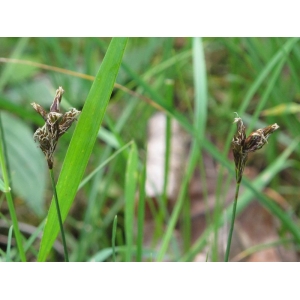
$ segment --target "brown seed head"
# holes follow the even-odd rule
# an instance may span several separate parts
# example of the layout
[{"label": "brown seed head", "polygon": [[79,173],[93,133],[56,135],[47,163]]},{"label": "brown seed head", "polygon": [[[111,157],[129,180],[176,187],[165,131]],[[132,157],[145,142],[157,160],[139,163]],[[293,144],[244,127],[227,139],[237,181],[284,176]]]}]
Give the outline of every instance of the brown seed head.
[{"label": "brown seed head", "polygon": [[247,137],[245,133],[245,127],[243,124],[242,119],[237,116],[234,120],[234,123],[237,123],[237,132],[232,141],[232,147],[236,169],[236,177],[237,183],[240,183],[243,173],[247,158],[249,152],[253,152],[262,148],[267,142],[268,138],[273,132],[280,127],[276,124],[270,125],[262,129],[259,129],[253,132]]},{"label": "brown seed head", "polygon": [[35,142],[39,142],[41,150],[42,150],[46,158],[48,165],[49,169],[53,169],[53,155],[56,148],[59,137],[63,135],[70,127],[80,113],[81,112],[73,108],[64,114],[60,113],[60,104],[64,91],[61,86],[56,90],[56,94],[52,104],[50,107],[50,111],[48,114],[43,107],[36,103],[32,103],[33,108],[42,116],[45,121],[43,128],[38,128],[34,134],[34,138]]}]

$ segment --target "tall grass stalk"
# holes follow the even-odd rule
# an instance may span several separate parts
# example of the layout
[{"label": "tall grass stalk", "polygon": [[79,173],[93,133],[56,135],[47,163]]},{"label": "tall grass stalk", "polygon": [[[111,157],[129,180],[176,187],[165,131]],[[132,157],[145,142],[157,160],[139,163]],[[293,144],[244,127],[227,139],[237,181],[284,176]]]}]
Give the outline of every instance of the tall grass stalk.
[{"label": "tall grass stalk", "polygon": [[6,262],[10,262],[11,260],[11,242],[12,238],[13,226],[10,226],[8,234],[8,240],[7,244],[6,257]]},{"label": "tall grass stalk", "polygon": [[115,247],[116,238],[117,224],[117,215],[116,215],[113,222],[112,240],[113,257],[114,262],[116,262]]},{"label": "tall grass stalk", "polygon": [[232,236],[234,227],[236,211],[237,204],[239,191],[240,185],[240,183],[237,183],[236,186],[235,196],[233,206],[232,216],[230,229],[228,237],[227,246],[225,256],[225,262],[228,262],[230,249],[231,245]]},{"label": "tall grass stalk", "polygon": [[145,189],[146,175],[147,169],[146,162],[145,162],[142,170],[139,182],[140,186],[139,191],[138,214],[138,223],[137,244],[137,250],[136,261],[141,262],[143,257],[143,248],[144,232],[145,212],[145,205],[146,193]]},{"label": "tall grass stalk", "polygon": [[124,211],[125,215],[125,233],[127,249],[125,257],[126,257],[126,262],[131,262],[133,255],[133,249],[134,237],[133,233],[134,229],[134,208],[136,187],[138,176],[137,172],[138,164],[138,155],[137,148],[135,143],[133,143],[129,154],[128,161],[126,169],[125,182],[125,195],[124,193],[125,201],[125,207]]},{"label": "tall grass stalk", "polygon": [[[169,177],[170,162],[171,156],[170,158],[171,150],[171,137],[172,133],[171,129],[172,121],[170,116],[166,115],[165,139],[165,152],[164,169],[164,173],[163,194],[163,203],[164,207],[162,211],[162,213],[166,212],[167,203],[168,197],[168,190],[167,192]],[[170,108],[173,107],[174,87],[174,81],[170,79],[167,79],[165,83],[166,85],[166,98],[167,104]],[[166,215],[164,215],[164,220],[166,217]]]},{"label": "tall grass stalk", "polygon": [[69,260],[67,248],[65,236],[62,219],[60,209],[58,198],[56,190],[56,187],[54,179],[53,169],[49,169],[53,191],[54,197],[57,213],[58,218],[59,222],[60,229],[62,237],[63,244],[64,250],[64,254],[65,262],[69,262]]}]

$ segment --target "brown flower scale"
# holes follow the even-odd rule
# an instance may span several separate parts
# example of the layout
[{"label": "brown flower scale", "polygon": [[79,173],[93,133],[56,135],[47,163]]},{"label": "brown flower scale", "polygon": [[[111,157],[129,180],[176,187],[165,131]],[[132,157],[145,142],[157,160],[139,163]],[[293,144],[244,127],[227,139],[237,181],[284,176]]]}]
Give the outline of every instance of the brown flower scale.
[{"label": "brown flower scale", "polygon": [[241,181],[244,169],[248,156],[248,152],[253,152],[262,148],[267,142],[268,138],[273,132],[280,127],[276,124],[270,125],[262,129],[259,129],[253,132],[247,137],[245,133],[245,127],[243,123],[241,118],[237,114],[237,118],[234,119],[234,123],[237,123],[237,132],[233,139],[231,144],[233,152],[236,169],[236,177],[237,183],[240,183]]},{"label": "brown flower scale", "polygon": [[70,127],[80,113],[81,112],[73,108],[64,114],[60,113],[60,104],[64,91],[61,86],[56,90],[56,94],[52,104],[50,107],[50,111],[49,113],[40,105],[36,103],[30,103],[33,107],[43,118],[45,122],[43,127],[37,129],[33,136],[35,141],[35,142],[39,142],[40,147],[44,154],[46,158],[48,165],[49,169],[53,169],[53,155],[57,145],[58,140]]}]

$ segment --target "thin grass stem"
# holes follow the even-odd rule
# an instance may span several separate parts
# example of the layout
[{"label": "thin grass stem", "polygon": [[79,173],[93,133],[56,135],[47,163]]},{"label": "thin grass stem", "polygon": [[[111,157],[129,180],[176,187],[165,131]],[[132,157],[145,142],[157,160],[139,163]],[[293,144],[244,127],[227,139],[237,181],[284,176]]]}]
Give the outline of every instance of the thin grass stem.
[{"label": "thin grass stem", "polygon": [[67,247],[65,237],[61,215],[58,199],[55,182],[54,179],[53,169],[49,169],[49,171],[51,179],[54,196],[54,198],[56,206],[57,214],[59,222],[60,229],[62,237],[63,244],[64,250],[65,262],[69,262]]},{"label": "thin grass stem", "polygon": [[[170,166],[171,141],[172,131],[171,127],[171,123],[172,121],[170,116],[166,116],[166,121],[165,136],[166,134],[165,143],[165,153],[164,170],[164,174],[163,195],[163,202],[164,208],[163,212],[166,211],[167,204],[168,198],[168,190],[167,192],[169,178]],[[166,98],[170,107],[173,107],[174,85],[174,81],[170,79],[166,81],[167,96]],[[163,215],[164,219],[166,218],[165,214],[164,216]]]},{"label": "thin grass stem", "polygon": [[11,260],[11,243],[13,230],[13,226],[10,226],[8,236],[7,248],[6,253],[6,262],[10,262]]},{"label": "thin grass stem", "polygon": [[116,262],[115,247],[116,236],[117,226],[117,215],[115,215],[113,223],[112,239],[113,258],[113,261]]},{"label": "thin grass stem", "polygon": [[145,212],[145,204],[146,194],[145,187],[147,167],[146,162],[145,162],[141,173],[140,182],[139,196],[138,209],[138,224],[137,245],[137,253],[136,258],[137,262],[141,262],[143,257],[143,248],[144,232]]},{"label": "thin grass stem", "polygon": [[230,250],[231,243],[234,226],[236,211],[237,204],[239,191],[240,183],[240,182],[236,184],[236,188],[234,201],[232,215],[231,225],[228,238],[226,251],[225,256],[225,262],[228,262]]}]

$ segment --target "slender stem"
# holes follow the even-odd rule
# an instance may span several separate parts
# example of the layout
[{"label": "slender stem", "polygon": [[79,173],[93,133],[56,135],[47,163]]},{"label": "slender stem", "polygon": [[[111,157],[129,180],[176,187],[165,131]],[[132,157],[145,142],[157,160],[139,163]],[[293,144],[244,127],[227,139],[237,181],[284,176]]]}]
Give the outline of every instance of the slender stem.
[{"label": "slender stem", "polygon": [[6,196],[7,201],[10,215],[12,220],[14,232],[20,257],[23,262],[26,262],[26,258],[25,253],[22,242],[22,237],[19,229],[17,217],[10,188],[9,183],[9,177],[3,149],[4,141],[3,133],[1,123],[0,125],[0,131],[1,135],[0,142],[0,162],[4,184],[4,192]]},{"label": "slender stem", "polygon": [[240,183],[239,181],[236,185],[236,189],[234,201],[233,206],[232,216],[231,225],[228,238],[226,251],[225,256],[225,262],[228,262],[230,249],[232,237],[234,225],[235,220],[236,210],[238,198]]},{"label": "slender stem", "polygon": [[[162,217],[166,218],[166,215],[165,215],[168,197],[167,192],[169,176],[170,170],[169,171],[170,165],[171,141],[172,129],[172,121],[170,116],[166,115],[166,121],[165,136],[166,134],[165,143],[165,152],[164,173],[163,194],[164,211],[163,212],[164,216]],[[166,85],[166,98],[167,104],[169,107],[173,107],[174,87],[174,81],[170,79],[167,79],[165,83]]]},{"label": "slender stem", "polygon": [[11,260],[11,252],[10,254],[11,246],[11,242],[13,230],[13,226],[10,226],[8,234],[8,240],[7,244],[6,257],[6,262],[10,262]]},{"label": "slender stem", "polygon": [[116,262],[115,249],[115,241],[116,237],[117,225],[117,215],[116,215],[113,222],[113,226],[112,239],[113,257],[114,262]]},{"label": "slender stem", "polygon": [[51,179],[54,195],[55,202],[56,206],[59,223],[60,229],[61,232],[64,249],[65,262],[69,262],[68,254],[67,249],[65,237],[62,220],[60,210],[58,199],[57,195],[55,182],[54,179],[53,169],[49,169],[49,171]]}]

